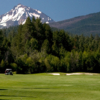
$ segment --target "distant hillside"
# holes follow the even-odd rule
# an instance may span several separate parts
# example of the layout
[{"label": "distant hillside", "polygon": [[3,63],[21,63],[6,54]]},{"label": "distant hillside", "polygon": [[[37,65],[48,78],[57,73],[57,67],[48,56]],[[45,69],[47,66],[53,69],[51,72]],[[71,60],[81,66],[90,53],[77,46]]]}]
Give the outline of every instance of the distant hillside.
[{"label": "distant hillside", "polygon": [[89,36],[91,34],[96,35],[94,34],[98,34],[100,37],[100,12],[96,13],[90,14],[89,15],[81,16],[66,20],[52,23],[50,25],[51,27],[55,27],[61,29],[65,29],[63,30],[68,31],[74,34],[79,34],[77,35],[83,34]]}]

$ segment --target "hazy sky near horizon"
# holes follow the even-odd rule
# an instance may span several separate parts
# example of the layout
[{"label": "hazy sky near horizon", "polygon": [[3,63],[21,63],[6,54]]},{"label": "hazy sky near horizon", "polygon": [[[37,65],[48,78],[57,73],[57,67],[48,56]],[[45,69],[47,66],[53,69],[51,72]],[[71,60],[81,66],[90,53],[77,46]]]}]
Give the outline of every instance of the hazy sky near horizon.
[{"label": "hazy sky near horizon", "polygon": [[9,11],[15,6],[20,3],[23,5],[30,7],[34,9],[37,9],[41,11],[50,17],[55,21],[59,21],[72,18],[75,17],[83,15],[86,15],[92,13],[100,12],[100,0],[0,0],[0,15],[4,14]]}]

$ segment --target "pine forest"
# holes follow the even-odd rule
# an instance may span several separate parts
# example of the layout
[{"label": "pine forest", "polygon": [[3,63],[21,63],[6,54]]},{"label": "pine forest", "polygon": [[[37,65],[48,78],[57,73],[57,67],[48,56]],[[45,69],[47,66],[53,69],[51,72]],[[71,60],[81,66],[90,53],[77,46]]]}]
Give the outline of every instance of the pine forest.
[{"label": "pine forest", "polygon": [[98,35],[92,36],[93,35],[88,36],[80,35],[73,35],[68,33],[63,30],[52,29],[49,25],[45,23],[43,24],[39,18],[35,19],[33,16],[32,20],[28,17],[25,24],[13,27],[11,27],[3,29],[0,30],[0,73],[4,73],[4,72],[6,68],[10,68],[18,74],[29,74],[33,73],[52,72],[94,72],[99,73],[100,71],[100,38]]}]

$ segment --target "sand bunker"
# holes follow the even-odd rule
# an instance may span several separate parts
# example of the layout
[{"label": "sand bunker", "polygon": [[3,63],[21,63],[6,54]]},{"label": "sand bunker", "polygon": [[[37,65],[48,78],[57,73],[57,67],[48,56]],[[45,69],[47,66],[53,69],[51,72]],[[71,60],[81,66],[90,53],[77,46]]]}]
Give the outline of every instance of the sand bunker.
[{"label": "sand bunker", "polygon": [[[66,73],[62,75],[66,75],[69,76],[72,75],[100,75],[97,73],[86,73],[82,72],[84,73]],[[61,75],[63,74],[57,73],[49,73],[47,74],[56,75]]]},{"label": "sand bunker", "polygon": [[48,74],[56,75],[60,75],[60,73],[50,73]]},{"label": "sand bunker", "polygon": [[68,73],[65,75],[82,75],[82,73]]},{"label": "sand bunker", "polygon": [[65,75],[98,75],[100,74],[94,73],[68,73]]}]

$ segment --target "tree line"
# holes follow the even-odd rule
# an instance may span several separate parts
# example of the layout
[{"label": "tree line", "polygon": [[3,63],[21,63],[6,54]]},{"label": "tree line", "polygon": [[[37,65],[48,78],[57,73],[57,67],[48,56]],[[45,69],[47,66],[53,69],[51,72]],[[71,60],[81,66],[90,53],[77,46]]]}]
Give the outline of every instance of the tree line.
[{"label": "tree line", "polygon": [[32,20],[28,17],[25,24],[23,25],[16,26],[16,28],[12,27],[5,29],[0,30],[0,73],[4,73],[5,69],[8,68],[12,68],[16,73],[27,74],[43,72],[98,72],[99,74],[100,70],[100,38],[97,34],[95,37],[91,35],[90,37],[86,37],[82,35],[75,35],[73,36],[69,34],[63,30],[58,30],[52,31],[52,30],[49,25],[45,23],[43,24],[39,18],[37,19],[36,20],[33,16]]}]

